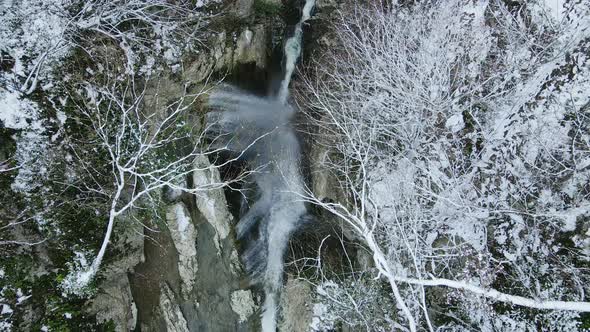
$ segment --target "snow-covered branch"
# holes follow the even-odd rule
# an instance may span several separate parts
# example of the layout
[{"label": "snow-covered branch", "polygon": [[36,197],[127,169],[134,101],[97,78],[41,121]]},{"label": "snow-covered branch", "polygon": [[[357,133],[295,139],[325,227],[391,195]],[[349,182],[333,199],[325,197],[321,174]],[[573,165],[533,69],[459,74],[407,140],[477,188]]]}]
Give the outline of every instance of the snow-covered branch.
[{"label": "snow-covered branch", "polygon": [[[206,129],[200,128],[198,123],[192,123],[189,114],[195,110],[200,97],[206,94],[206,85],[199,89],[189,91],[187,87],[176,99],[161,105],[146,100],[146,91],[157,86],[148,81],[141,81],[130,74],[125,80],[107,77],[105,82],[87,82],[79,87],[80,96],[71,96],[77,100],[77,121],[87,129],[86,143],[70,144],[77,166],[86,175],[76,182],[69,184],[89,194],[103,196],[108,200],[106,227],[102,244],[95,258],[86,270],[71,276],[80,279],[78,283],[70,283],[83,288],[99,270],[105,255],[117,221],[136,209],[150,207],[156,209],[161,192],[166,189],[199,195],[206,191],[222,188],[243,180],[247,175],[258,170],[245,172],[227,181],[201,183],[191,187],[187,187],[187,177],[194,172],[210,170],[224,166],[215,164],[203,166],[201,159],[216,156],[223,148],[208,151],[206,141]],[[225,164],[239,159],[254,142],[239,153]],[[73,292],[77,287],[70,287]]]},{"label": "snow-covered branch", "polygon": [[[589,6],[569,4],[564,10],[567,20],[546,22],[542,2],[532,2],[513,10],[501,1],[453,1],[444,4],[420,3],[383,8],[378,6],[352,5],[341,11],[333,36],[337,44],[316,57],[300,87],[300,102],[316,129],[311,131],[323,155],[315,170],[327,173],[335,188],[300,193],[300,198],[329,212],[355,240],[360,241],[372,255],[375,271],[389,284],[399,312],[389,326],[405,325],[409,330],[436,330],[437,317],[445,316],[454,322],[448,326],[470,326],[455,317],[468,317],[476,324],[500,324],[491,302],[512,303],[511,317],[523,317],[529,308],[568,311],[558,323],[549,311],[538,311],[535,316],[553,326],[569,326],[572,317],[589,309],[584,282],[589,278],[582,262],[587,260],[588,233],[580,221],[588,216],[588,144],[587,94],[579,92],[589,86],[587,74],[574,74],[582,70],[567,52],[573,52],[585,42],[579,31],[589,23],[583,16],[590,12]],[[457,306],[438,313],[430,306],[444,306],[451,302]],[[434,287],[448,302],[435,304]]]},{"label": "snow-covered branch", "polygon": [[459,281],[437,278],[424,280],[418,279],[395,277],[397,281],[414,285],[431,286],[442,286],[466,291],[489,298],[493,300],[530,308],[545,310],[564,310],[590,312],[590,302],[568,301],[559,301],[532,299],[508,294],[500,292],[494,289],[486,289],[469,283],[464,281]]}]

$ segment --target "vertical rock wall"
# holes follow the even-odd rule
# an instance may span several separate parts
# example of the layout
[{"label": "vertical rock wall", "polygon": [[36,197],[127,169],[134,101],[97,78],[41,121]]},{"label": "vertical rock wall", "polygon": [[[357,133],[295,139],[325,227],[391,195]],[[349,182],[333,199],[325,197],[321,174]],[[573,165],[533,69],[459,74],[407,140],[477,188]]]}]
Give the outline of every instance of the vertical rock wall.
[{"label": "vertical rock wall", "polygon": [[[189,196],[183,195],[180,200],[164,207],[165,220],[150,228],[137,229],[134,233],[136,246],[133,252],[134,261],[127,261],[101,285],[101,293],[91,308],[106,320],[113,319],[118,331],[139,330],[148,331],[260,331],[258,296],[247,285],[246,277],[241,268],[233,232],[234,221],[222,188]],[[206,49],[186,60],[181,73],[164,75],[159,78],[158,87],[146,92],[145,104],[166,102],[181,96],[187,84],[196,89],[208,86],[227,76],[233,84],[247,85],[260,80],[261,72],[265,80],[269,80],[273,43],[282,38],[282,28],[278,35],[276,27],[281,18],[255,12],[255,0],[237,0],[227,4],[223,24],[215,26]],[[282,303],[283,321],[280,325],[281,331],[303,331],[308,327],[311,316],[309,309],[311,290],[304,284],[289,279]],[[196,186],[220,181],[220,174],[215,168],[208,168],[210,162],[206,157],[195,160],[195,171],[187,181]],[[279,8],[285,3],[277,0],[266,0],[259,3],[268,8]],[[204,110],[195,110],[195,122],[202,116]],[[326,190],[327,183],[320,181],[319,190]]]}]

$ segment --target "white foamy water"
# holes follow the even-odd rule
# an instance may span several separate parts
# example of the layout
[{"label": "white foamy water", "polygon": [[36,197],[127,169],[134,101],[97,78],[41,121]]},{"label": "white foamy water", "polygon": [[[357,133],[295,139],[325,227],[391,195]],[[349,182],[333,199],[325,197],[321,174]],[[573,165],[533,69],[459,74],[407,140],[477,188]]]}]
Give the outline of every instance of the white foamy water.
[{"label": "white foamy water", "polygon": [[311,12],[315,4],[315,0],[307,0],[303,9],[300,21],[297,24],[293,36],[288,39],[285,43],[284,49],[285,69],[285,75],[282,81],[278,95],[278,100],[284,104],[287,100],[289,93],[289,85],[298,59],[301,54],[302,48],[303,25],[311,16]]},{"label": "white foamy water", "polygon": [[263,332],[276,332],[278,306],[283,279],[284,256],[291,236],[307,215],[305,204],[298,199],[294,193],[303,191],[304,184],[299,165],[300,149],[298,141],[290,121],[295,111],[287,102],[291,78],[302,49],[303,24],[310,18],[316,0],[306,0],[301,17],[295,28],[293,36],[286,41],[284,49],[285,73],[277,96],[272,98],[258,97],[234,88],[221,89],[210,95],[209,106],[215,111],[208,113],[207,123],[214,124],[212,129],[213,136],[222,135],[225,139],[217,139],[219,145],[238,154],[247,149],[242,158],[248,162],[249,169],[263,169],[252,176],[260,196],[241,218],[236,227],[236,237],[246,245],[241,257],[252,283],[262,286],[265,294],[261,323]]}]

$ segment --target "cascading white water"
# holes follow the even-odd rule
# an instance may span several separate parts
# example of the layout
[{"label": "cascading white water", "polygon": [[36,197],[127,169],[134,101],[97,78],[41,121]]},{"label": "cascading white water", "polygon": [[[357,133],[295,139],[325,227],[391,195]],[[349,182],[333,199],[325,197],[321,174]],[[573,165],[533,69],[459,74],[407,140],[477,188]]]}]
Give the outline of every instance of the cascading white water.
[{"label": "cascading white water", "polygon": [[306,205],[293,193],[301,193],[305,185],[300,170],[300,146],[290,121],[296,111],[287,104],[289,84],[302,48],[303,25],[310,17],[316,0],[306,0],[300,20],[297,24],[293,36],[286,41],[284,49],[285,73],[277,96],[266,98],[257,97],[234,88],[219,89],[209,97],[209,106],[215,111],[208,113],[207,123],[211,124],[209,131],[220,146],[237,154],[242,154],[251,169],[261,170],[252,176],[260,195],[240,219],[236,227],[237,238],[244,244],[244,250],[241,256],[252,283],[262,285],[265,295],[261,323],[263,332],[276,332],[277,311],[283,278],[284,257],[291,235],[307,217]]},{"label": "cascading white water", "polygon": [[236,238],[245,245],[241,257],[252,283],[262,286],[265,296],[262,319],[262,332],[276,331],[276,315],[283,278],[284,257],[291,235],[306,218],[307,211],[305,205],[294,193],[301,193],[304,188],[303,178],[300,172],[300,149],[298,141],[290,122],[294,112],[293,108],[280,102],[275,98],[260,98],[234,88],[226,88],[215,91],[209,98],[209,106],[214,111],[207,113],[207,121],[210,125],[208,130],[218,146],[242,156],[251,170],[259,170],[253,174],[252,178],[259,196],[240,219],[236,227]]},{"label": "cascading white water", "polygon": [[[272,258],[270,250],[266,270],[272,274],[276,274],[272,278],[276,284],[272,285],[265,285],[265,299],[261,323],[263,332],[275,332],[278,307],[278,296],[282,281],[283,268],[284,260],[283,256],[290,236],[299,222],[301,218],[305,213],[305,206],[299,202],[299,204],[294,204],[289,207],[283,212],[279,212],[279,215],[285,212],[293,216],[297,216],[296,220],[283,216],[282,221],[274,225],[269,230],[269,249],[273,248],[278,249]],[[297,61],[301,55],[302,47],[303,25],[311,16],[311,12],[315,5],[315,0],[306,0],[300,20],[295,27],[294,33],[286,42],[284,47],[285,73],[278,92],[278,101],[286,105],[289,92],[289,86]],[[284,172],[283,177],[290,180],[291,191],[296,191],[303,188],[303,181],[298,167],[294,169],[292,163],[289,168],[290,172]],[[295,198],[292,194],[291,197],[282,198],[287,202]]]},{"label": "cascading white water", "polygon": [[315,5],[315,0],[306,0],[300,20],[295,27],[294,33],[285,43],[284,49],[285,69],[285,75],[281,83],[278,95],[278,100],[283,103],[286,103],[289,91],[288,88],[298,59],[301,54],[302,48],[303,25],[311,16],[311,12]]}]

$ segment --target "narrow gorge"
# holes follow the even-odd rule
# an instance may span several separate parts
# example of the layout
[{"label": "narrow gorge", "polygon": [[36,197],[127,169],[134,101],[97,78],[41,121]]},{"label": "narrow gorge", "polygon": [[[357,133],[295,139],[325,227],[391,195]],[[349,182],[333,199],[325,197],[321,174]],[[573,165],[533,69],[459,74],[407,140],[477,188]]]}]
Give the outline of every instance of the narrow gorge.
[{"label": "narrow gorge", "polygon": [[[128,298],[137,306],[137,324],[144,326],[140,330],[197,331],[276,331],[286,254],[291,236],[301,224],[312,220],[298,194],[302,194],[304,186],[301,173],[299,139],[292,123],[297,108],[289,104],[289,85],[303,48],[303,31],[315,4],[315,0],[308,0],[300,4],[296,1],[286,4],[267,2],[236,2],[237,11],[248,18],[258,6],[267,6],[278,14],[299,16],[295,26],[278,20],[288,21],[287,17],[269,17],[264,20],[275,20],[276,30],[260,24],[233,34],[238,36],[234,46],[226,41],[227,32],[219,32],[214,47],[213,59],[209,56],[204,63],[193,64],[210,71],[198,73],[203,77],[229,68],[230,85],[214,88],[204,106],[209,109],[204,124],[212,143],[211,149],[220,149],[224,152],[212,159],[233,160],[221,171],[243,167],[253,173],[236,189],[222,189],[176,199],[166,212],[168,231],[148,233],[144,242],[145,261],[137,265],[129,275],[132,296]],[[221,178],[217,170],[195,172],[192,176],[193,185],[220,182]],[[283,320],[309,319],[309,317],[290,317]],[[211,161],[203,159],[199,169]],[[241,196],[238,202],[230,202],[237,195]],[[233,57],[231,64],[220,62]],[[247,87],[248,91],[237,87]]]},{"label": "narrow gorge", "polygon": [[590,322],[590,2],[573,0],[90,0],[0,0],[0,331],[272,332],[431,331],[588,331]]}]

